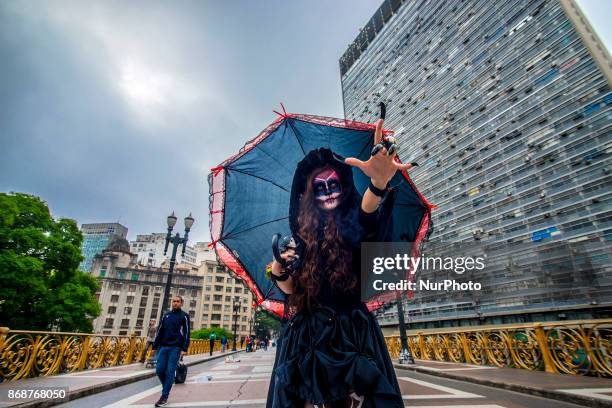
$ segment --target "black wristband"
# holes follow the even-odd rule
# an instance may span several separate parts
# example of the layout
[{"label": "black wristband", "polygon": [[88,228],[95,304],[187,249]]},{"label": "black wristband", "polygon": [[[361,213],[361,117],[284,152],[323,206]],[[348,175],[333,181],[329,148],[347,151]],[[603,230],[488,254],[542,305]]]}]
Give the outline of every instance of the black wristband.
[{"label": "black wristband", "polygon": [[387,189],[380,189],[374,186],[371,179],[368,187],[371,192],[376,196],[381,197],[383,197],[387,191]]},{"label": "black wristband", "polygon": [[290,276],[288,272],[285,272],[280,275],[276,275],[272,273],[270,273],[270,277],[273,282],[279,281],[281,282],[286,281],[289,277]]}]

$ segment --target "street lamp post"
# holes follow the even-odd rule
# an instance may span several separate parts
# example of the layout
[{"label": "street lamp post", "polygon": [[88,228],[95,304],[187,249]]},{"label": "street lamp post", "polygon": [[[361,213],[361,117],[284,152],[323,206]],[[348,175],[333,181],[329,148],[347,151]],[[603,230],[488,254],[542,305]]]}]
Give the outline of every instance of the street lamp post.
[{"label": "street lamp post", "polygon": [[237,321],[238,313],[240,309],[241,305],[240,298],[239,300],[237,296],[235,296],[232,303],[233,304],[234,318],[234,329],[233,331],[234,339],[232,351],[237,351],[236,345],[237,335]]},{"label": "street lamp post", "polygon": [[164,257],[167,253],[169,244],[172,243],[173,245],[172,253],[169,266],[169,273],[166,282],[160,317],[159,322],[163,314],[169,307],[169,299],[173,275],[173,272],[176,261],[177,250],[179,245],[183,245],[182,252],[182,256],[184,256],[188,239],[188,234],[195,220],[191,215],[191,213],[184,219],[185,229],[184,237],[180,237],[178,231],[175,236],[172,236],[172,231],[176,223],[177,219],[173,211],[172,214],[167,217],[167,222],[168,228],[165,242]]},{"label": "street lamp post", "polygon": [[398,319],[400,335],[401,346],[401,350],[399,358],[399,363],[402,364],[406,363],[409,364],[415,364],[415,363],[408,346],[406,328],[404,317],[403,307],[402,300],[401,292],[399,290],[397,293],[397,305]]}]

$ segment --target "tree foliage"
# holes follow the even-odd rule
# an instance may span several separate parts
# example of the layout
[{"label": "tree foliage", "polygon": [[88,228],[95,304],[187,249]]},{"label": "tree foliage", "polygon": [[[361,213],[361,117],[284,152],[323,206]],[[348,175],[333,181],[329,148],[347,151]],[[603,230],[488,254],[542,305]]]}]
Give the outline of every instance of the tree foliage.
[{"label": "tree foliage", "polygon": [[229,340],[233,340],[233,333],[223,328],[219,327],[214,327],[210,328],[206,328],[197,330],[191,332],[191,339],[202,339],[209,340],[210,334],[214,332],[218,341],[224,336]]},{"label": "tree foliage", "polygon": [[275,315],[268,311],[263,309],[257,312],[255,332],[255,336],[262,339],[265,338],[271,338],[274,334],[278,335],[280,331],[281,326],[279,318]]},{"label": "tree foliage", "polygon": [[100,314],[100,306],[94,295],[99,286],[94,277],[77,269],[82,259],[81,252],[82,235],[74,220],[66,219],[53,220],[45,202],[34,196],[18,193],[0,193],[0,324],[14,329],[35,330],[48,330],[55,326],[61,331],[92,332],[92,320]]}]

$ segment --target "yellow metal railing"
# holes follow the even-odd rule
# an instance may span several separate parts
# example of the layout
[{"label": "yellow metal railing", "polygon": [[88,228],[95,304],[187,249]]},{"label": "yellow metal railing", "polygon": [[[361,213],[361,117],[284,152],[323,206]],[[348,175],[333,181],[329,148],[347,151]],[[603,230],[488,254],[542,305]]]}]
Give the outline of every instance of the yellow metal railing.
[{"label": "yellow metal railing", "polygon": [[[470,328],[436,329],[408,331],[408,345],[414,358],[426,360],[521,368],[531,370],[543,370],[547,372],[598,376],[603,377],[612,377],[612,319],[607,319],[485,326]],[[397,359],[401,348],[399,335],[385,337],[387,346],[391,356]]]},{"label": "yellow metal railing", "polygon": [[[124,365],[139,361],[145,351],[146,343],[146,337],[102,335],[75,333],[12,330],[6,327],[0,327],[0,381],[12,381],[24,378],[40,376],[46,376],[74,371]],[[191,339],[188,354],[196,354],[209,353],[210,345],[209,340],[201,340]],[[221,351],[221,344],[219,340],[214,342],[213,351]]]}]

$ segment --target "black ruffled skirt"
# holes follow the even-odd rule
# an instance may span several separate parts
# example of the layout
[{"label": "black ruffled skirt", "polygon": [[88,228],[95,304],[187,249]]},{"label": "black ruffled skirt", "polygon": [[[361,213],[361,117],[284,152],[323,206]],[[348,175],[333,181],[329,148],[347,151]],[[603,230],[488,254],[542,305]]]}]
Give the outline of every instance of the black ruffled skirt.
[{"label": "black ruffled skirt", "polygon": [[365,397],[362,408],[404,407],[403,401],[392,363],[379,326],[374,317],[367,309],[363,303],[349,310],[337,311],[329,307],[321,307],[309,313],[303,312],[297,314],[284,325],[277,345],[276,358],[267,398],[267,408],[302,408],[305,401],[319,405],[325,403],[327,407],[343,406],[351,390]]}]

